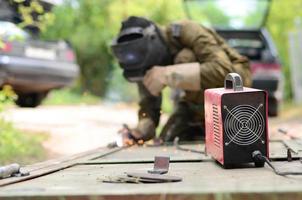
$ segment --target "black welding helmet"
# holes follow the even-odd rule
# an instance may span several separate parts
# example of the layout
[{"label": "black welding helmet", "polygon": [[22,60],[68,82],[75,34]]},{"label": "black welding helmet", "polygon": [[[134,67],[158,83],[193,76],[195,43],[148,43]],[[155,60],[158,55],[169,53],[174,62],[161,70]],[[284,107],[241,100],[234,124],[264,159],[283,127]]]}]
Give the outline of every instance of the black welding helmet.
[{"label": "black welding helmet", "polygon": [[156,65],[163,66],[171,64],[171,56],[168,47],[165,42],[158,28],[155,24],[148,20],[143,18],[137,17],[130,17],[122,23],[122,27],[118,37],[114,39],[111,46],[113,53],[118,60],[121,67],[124,71],[123,72],[124,77],[131,82],[141,81],[147,70],[151,68]]}]

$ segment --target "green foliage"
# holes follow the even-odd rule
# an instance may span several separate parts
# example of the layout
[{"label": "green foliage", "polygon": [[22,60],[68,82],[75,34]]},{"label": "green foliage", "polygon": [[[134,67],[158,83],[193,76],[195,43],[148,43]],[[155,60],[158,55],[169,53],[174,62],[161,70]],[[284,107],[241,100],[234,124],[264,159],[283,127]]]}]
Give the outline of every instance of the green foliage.
[{"label": "green foliage", "polygon": [[46,12],[43,7],[39,2],[38,0],[31,0],[27,5],[25,1],[26,0],[12,0],[10,4],[16,4],[17,6],[17,10],[21,17],[22,21],[19,25],[21,27],[34,26],[38,28],[40,30],[45,30],[48,24],[53,22],[54,18],[53,14],[49,12]]},{"label": "green foliage", "polygon": [[82,104],[86,104],[90,105],[92,104],[96,104],[100,102],[100,98],[91,94],[88,92],[86,92],[82,94],[78,92],[68,88],[67,89],[53,90],[47,97],[43,103],[43,104],[48,105],[67,105]]},{"label": "green foliage", "polygon": [[[33,162],[44,157],[45,153],[41,143],[45,138],[45,135],[32,135],[28,133],[26,134],[14,128],[12,124],[6,121],[0,116],[0,165],[6,164],[11,162],[26,163]],[[0,93],[0,112],[3,112],[6,106],[11,103],[17,97],[10,86],[4,86]]]},{"label": "green foliage", "polygon": [[122,71],[116,64],[111,75],[111,79],[110,84],[108,87],[109,88],[106,95],[106,99],[110,101],[117,102],[121,101],[128,102],[137,102],[139,98],[138,99],[138,94],[137,85],[134,83],[130,83],[126,80],[122,74]]},{"label": "green foliage", "polygon": [[4,41],[3,43],[2,38],[0,38],[0,49],[4,47]]},{"label": "green foliage", "polygon": [[271,33],[274,40],[277,46],[282,60],[283,70],[285,78],[285,86],[284,90],[286,99],[290,99],[292,96],[290,69],[288,50],[289,49],[288,44],[288,32],[294,30],[295,25],[294,22],[297,17],[302,17],[302,0],[292,0],[288,1],[276,0],[273,2],[270,14],[268,21],[268,28]]},{"label": "green foliage", "polygon": [[229,27],[230,23],[230,19],[228,15],[218,6],[216,1],[204,1],[206,2],[198,1],[190,1],[185,4],[190,18],[194,20],[196,20],[204,25],[214,25],[218,27]]},{"label": "green foliage", "polygon": [[112,69],[110,60],[112,60],[111,54],[109,53],[108,42],[112,38],[108,29],[108,22],[105,17],[109,15],[108,9],[109,1],[90,0],[92,1],[79,1],[80,5],[77,13],[77,17],[75,21],[74,33],[71,39],[76,51],[78,62],[81,67],[81,74],[83,78],[81,80],[81,84],[85,92],[87,90],[95,94],[100,95],[104,95],[106,91],[105,90],[108,83],[108,75]]},{"label": "green foliage", "polygon": [[24,164],[35,162],[42,159],[46,153],[41,143],[46,139],[46,135],[40,134],[36,134],[34,135],[30,133],[25,133],[15,129],[11,123],[7,122],[0,118],[0,126],[1,130],[0,134],[1,138],[0,143],[0,165],[7,164],[13,162]]},{"label": "green foliage", "polygon": [[182,0],[148,0],[150,1],[142,0],[114,0],[110,6],[110,11],[113,24],[113,30],[116,35],[120,27],[120,22],[130,16],[140,16],[148,18],[159,24],[166,24],[172,21],[182,19],[185,17],[182,6]]},{"label": "green foliage", "polygon": [[[62,39],[70,41],[75,50],[78,63],[79,63],[81,71],[81,76],[79,82],[79,86],[83,92],[89,91],[94,94],[102,96],[105,94],[108,83],[108,75],[112,69],[112,57],[109,51],[108,45],[112,37],[110,33],[110,23],[108,19],[110,1],[102,0],[103,1],[95,0],[86,1],[84,0],[80,0],[76,1],[67,1],[61,6],[55,7],[54,12],[55,18],[52,24],[48,26],[47,31],[43,32],[43,38],[48,39]],[[78,3],[76,6],[73,4]]]},{"label": "green foliage", "polygon": [[263,24],[260,23],[262,23],[265,16],[264,16],[265,11],[264,9],[269,7],[269,4],[268,6],[267,2],[264,4],[265,1],[257,1],[259,2],[255,4],[254,7],[247,16],[244,20],[244,24],[249,27],[253,27],[253,25],[257,25],[255,26],[259,27]]},{"label": "green foliage", "polygon": [[5,106],[12,103],[17,97],[13,90],[12,90],[11,86],[5,85],[4,85],[2,90],[0,90],[0,112],[2,112],[4,110]]}]

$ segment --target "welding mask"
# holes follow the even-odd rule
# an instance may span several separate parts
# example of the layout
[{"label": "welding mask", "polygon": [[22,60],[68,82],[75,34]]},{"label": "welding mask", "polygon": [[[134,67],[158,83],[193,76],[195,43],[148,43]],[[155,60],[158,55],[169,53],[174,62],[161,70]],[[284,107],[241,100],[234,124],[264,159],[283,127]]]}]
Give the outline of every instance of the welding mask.
[{"label": "welding mask", "polygon": [[[123,27],[117,38],[113,40],[111,47],[114,54],[123,70],[123,75],[128,81],[133,82],[141,81],[147,70],[151,68],[156,65],[163,66],[171,64],[171,56],[168,47],[165,42],[159,30],[156,25],[149,21],[143,18],[131,17],[140,20],[144,20],[148,23],[145,27],[139,26],[135,26],[135,23],[132,23],[130,27]],[[132,19],[129,17],[128,21]]]}]

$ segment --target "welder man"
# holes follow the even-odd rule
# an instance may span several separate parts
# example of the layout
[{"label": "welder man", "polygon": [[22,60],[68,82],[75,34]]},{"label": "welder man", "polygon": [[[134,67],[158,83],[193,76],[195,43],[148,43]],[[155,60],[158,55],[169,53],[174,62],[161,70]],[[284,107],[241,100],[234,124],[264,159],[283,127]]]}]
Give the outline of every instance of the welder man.
[{"label": "welder man", "polygon": [[181,140],[194,140],[203,139],[204,135],[204,90],[208,88],[223,87],[225,76],[232,71],[240,74],[246,87],[251,85],[251,78],[248,59],[227,45],[225,41],[213,30],[192,21],[184,21],[173,23],[165,27],[159,27],[151,21],[140,17],[130,17],[121,23],[122,25],[119,34],[112,44],[112,50],[119,63],[123,70],[123,74],[126,79],[131,82],[137,82],[140,95],[139,121],[137,127],[133,129],[124,128],[121,132],[124,134],[124,145],[130,141],[147,140],[154,138],[156,127],[158,126],[161,113],[161,101],[162,103],[161,91],[166,87],[183,91],[184,95],[178,101],[174,112],[171,116],[161,132],[160,137],[165,141],[171,141],[177,136]]}]

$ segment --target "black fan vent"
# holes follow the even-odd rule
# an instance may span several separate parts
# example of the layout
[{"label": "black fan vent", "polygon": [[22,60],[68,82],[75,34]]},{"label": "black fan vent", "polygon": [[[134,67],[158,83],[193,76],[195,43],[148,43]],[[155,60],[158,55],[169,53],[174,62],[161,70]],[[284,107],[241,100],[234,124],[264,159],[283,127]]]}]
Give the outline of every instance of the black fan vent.
[{"label": "black fan vent", "polygon": [[229,109],[225,104],[224,109],[228,112],[224,122],[225,131],[226,137],[227,135],[228,141],[224,144],[227,146],[232,143],[239,145],[243,145],[245,146],[250,145],[254,143],[259,140],[264,144],[265,141],[262,139],[262,135],[265,131],[265,120],[263,116],[259,110],[264,108],[262,103],[255,107],[247,104],[239,105],[231,109]]}]

